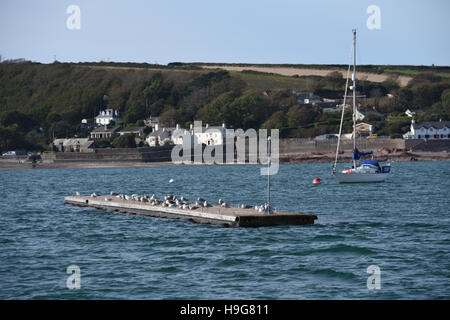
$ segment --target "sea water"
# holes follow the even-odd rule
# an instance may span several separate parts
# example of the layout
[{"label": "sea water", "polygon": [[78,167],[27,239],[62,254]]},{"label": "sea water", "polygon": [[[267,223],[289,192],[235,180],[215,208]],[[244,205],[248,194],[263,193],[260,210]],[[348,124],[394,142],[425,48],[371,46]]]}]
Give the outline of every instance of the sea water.
[{"label": "sea water", "polygon": [[[383,183],[359,184],[339,184],[330,176],[331,164],[299,164],[281,165],[278,173],[271,178],[271,204],[278,210],[316,214],[318,219],[314,225],[249,228],[226,228],[183,221],[132,215],[64,205],[64,197],[78,192],[87,195],[93,192],[104,194],[111,192],[165,195],[171,193],[193,200],[200,196],[215,204],[220,197],[231,205],[247,204],[260,205],[266,201],[266,176],[261,176],[259,165],[144,167],[130,168],[25,170],[0,171],[1,220],[0,239],[0,299],[450,299],[450,219],[449,210],[450,162],[411,162],[407,163],[393,163],[391,176]],[[322,178],[322,185],[311,184],[314,177]],[[376,275],[378,286],[370,285]],[[71,273],[74,265],[80,273]],[[373,266],[379,270],[379,274],[373,274]],[[77,281],[78,287],[70,286]]]}]

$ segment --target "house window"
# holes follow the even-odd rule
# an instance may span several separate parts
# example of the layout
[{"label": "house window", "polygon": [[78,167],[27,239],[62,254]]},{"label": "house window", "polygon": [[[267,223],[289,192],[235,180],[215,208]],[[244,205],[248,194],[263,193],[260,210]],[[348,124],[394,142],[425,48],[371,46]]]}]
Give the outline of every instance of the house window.
[{"label": "house window", "polygon": [[419,139],[421,139],[421,135],[419,133],[418,138]]}]

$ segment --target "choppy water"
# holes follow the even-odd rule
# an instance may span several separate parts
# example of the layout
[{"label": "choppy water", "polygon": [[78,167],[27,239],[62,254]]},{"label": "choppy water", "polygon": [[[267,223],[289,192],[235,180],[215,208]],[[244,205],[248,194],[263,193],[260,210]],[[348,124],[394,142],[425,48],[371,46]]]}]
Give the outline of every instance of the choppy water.
[{"label": "choppy water", "polygon": [[[265,176],[259,176],[259,166],[191,166],[135,168],[0,171],[1,190],[0,271],[0,298],[41,299],[292,299],[450,299],[450,217],[449,212],[450,162],[393,163],[393,174],[386,183],[341,185],[329,179],[330,164],[281,165],[278,175],[272,179],[272,202],[279,210],[298,211],[317,214],[319,218],[314,226],[290,226],[231,229],[172,220],[129,215],[63,205],[63,197],[79,191],[86,194],[93,192],[147,193],[183,195],[191,199],[200,196],[212,201],[222,198],[234,205],[242,203],[261,204],[265,199]],[[78,265],[81,270],[81,289],[69,290],[66,286],[68,265]],[[377,264],[381,270],[381,290],[368,290],[366,268]],[[316,175],[326,182],[318,187],[310,183]],[[169,185],[169,178],[177,180]]]}]

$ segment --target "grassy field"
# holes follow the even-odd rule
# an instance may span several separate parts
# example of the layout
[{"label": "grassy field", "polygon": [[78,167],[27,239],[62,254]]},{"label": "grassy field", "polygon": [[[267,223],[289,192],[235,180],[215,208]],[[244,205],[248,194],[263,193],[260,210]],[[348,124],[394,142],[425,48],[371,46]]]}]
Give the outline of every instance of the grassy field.
[{"label": "grassy field", "polygon": [[289,89],[301,91],[302,90],[310,90],[311,83],[307,79],[297,78],[287,76],[277,75],[255,74],[245,73],[234,71],[230,71],[231,75],[234,76],[239,77],[247,83],[248,89]]},{"label": "grassy field", "polygon": [[[339,71],[346,77],[346,66],[340,65],[262,65],[240,64],[226,64],[201,63],[192,65],[184,65],[183,68],[168,68],[167,66],[147,65],[139,66],[115,65],[85,65],[85,67],[109,70],[146,70],[150,72],[160,71],[171,79],[175,79],[187,81],[193,76],[208,72],[212,69],[224,69],[229,71],[232,76],[242,78],[247,84],[247,89],[281,89],[304,90],[312,90],[311,86],[313,81],[303,78],[294,77],[295,75],[300,76],[323,76],[332,71]],[[444,78],[450,78],[450,71],[448,67],[438,67],[434,68],[425,66],[360,66],[364,71],[359,73],[360,76],[374,82],[381,82],[387,79],[392,74],[399,76],[399,81],[401,86],[405,86],[413,77],[426,72],[432,72]]]},{"label": "grassy field", "polygon": [[[385,69],[384,72],[387,73],[399,74],[413,77],[424,73],[425,72],[407,69]],[[450,72],[432,72],[435,74],[441,77],[446,78],[450,78]]]},{"label": "grassy field", "polygon": [[[281,89],[304,90],[311,90],[311,82],[307,79],[281,75],[256,72],[254,73],[250,73],[235,71],[230,71],[231,76],[239,78],[246,82],[248,90],[257,89]],[[183,69],[169,69],[153,67],[149,68],[114,66],[79,66],[86,68],[109,70],[109,71],[118,70],[124,71],[128,70],[141,71],[145,70],[150,73],[160,72],[170,80],[175,80],[183,82],[187,82],[195,76],[204,73],[211,72],[210,69],[189,70]]]}]

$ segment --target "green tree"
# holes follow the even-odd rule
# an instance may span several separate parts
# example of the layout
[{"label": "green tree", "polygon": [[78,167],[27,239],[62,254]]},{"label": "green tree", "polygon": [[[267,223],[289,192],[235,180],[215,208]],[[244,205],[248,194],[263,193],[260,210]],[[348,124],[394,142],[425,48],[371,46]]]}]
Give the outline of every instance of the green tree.
[{"label": "green tree", "polygon": [[444,90],[441,96],[441,100],[442,104],[444,107],[449,108],[450,106],[450,89]]},{"label": "green tree", "polygon": [[136,148],[136,144],[135,139],[133,134],[128,134],[124,135],[121,135],[116,138],[112,141],[112,145],[116,148]]},{"label": "green tree", "polygon": [[175,127],[176,125],[177,124],[184,123],[181,113],[173,107],[169,107],[168,109],[161,114],[159,121],[163,126],[170,127]]},{"label": "green tree", "polygon": [[271,115],[271,117],[262,124],[262,127],[268,129],[278,129],[280,130],[287,126],[287,119],[286,114],[282,111],[277,111]]},{"label": "green tree", "polygon": [[206,123],[213,125],[219,125],[223,122],[225,122],[229,125],[233,125],[229,122],[229,118],[236,116],[227,114],[227,112],[231,112],[230,104],[238,97],[238,93],[233,91],[232,91],[221,94],[212,101],[205,106],[197,115],[197,117]]},{"label": "green tree", "polygon": [[55,122],[53,122],[50,126],[48,132],[49,132],[49,136],[51,139],[56,138],[68,138],[72,136],[73,132],[73,130],[69,123],[63,120]]},{"label": "green tree", "polygon": [[412,104],[414,99],[414,95],[413,91],[409,88],[405,87],[398,89],[397,95],[398,103],[399,103],[404,106],[405,110],[408,108],[412,107]]},{"label": "green tree", "polygon": [[1,118],[1,124],[4,126],[9,126],[15,124],[16,124],[21,128],[27,131],[31,130],[35,123],[29,116],[23,113],[16,111],[9,111],[4,114]]},{"label": "green tree", "polygon": [[51,126],[54,123],[61,121],[62,119],[61,115],[55,112],[51,112],[47,115],[46,120],[46,122],[47,126]]},{"label": "green tree", "polygon": [[345,84],[345,80],[344,80],[341,72],[337,71],[333,71],[329,73],[323,79],[325,84],[333,90],[335,90],[339,89]]},{"label": "green tree", "polygon": [[287,120],[289,128],[294,128],[302,126],[313,123],[316,119],[320,117],[320,113],[317,109],[308,107],[304,107],[299,105],[297,105],[290,108],[287,114]]}]

